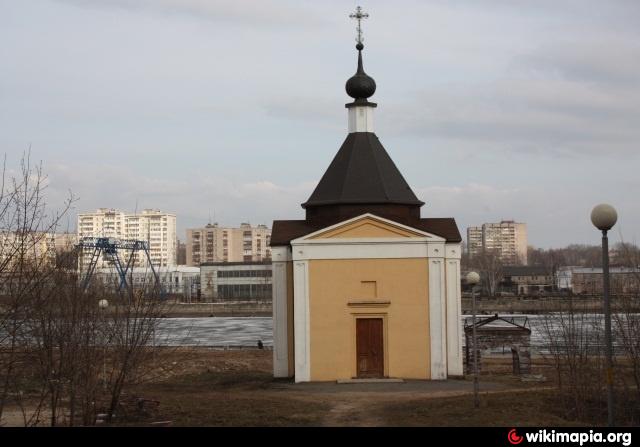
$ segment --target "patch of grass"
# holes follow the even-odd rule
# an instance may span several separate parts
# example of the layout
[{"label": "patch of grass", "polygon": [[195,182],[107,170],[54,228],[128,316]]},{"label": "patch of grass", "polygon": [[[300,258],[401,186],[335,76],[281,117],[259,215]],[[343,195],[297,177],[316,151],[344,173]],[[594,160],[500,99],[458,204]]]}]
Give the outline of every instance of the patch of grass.
[{"label": "patch of grass", "polygon": [[206,371],[178,376],[164,382],[147,384],[137,387],[132,392],[150,399],[157,400],[161,403],[152,417],[134,419],[130,418],[126,421],[118,421],[117,425],[145,425],[155,420],[170,420],[174,426],[308,426],[319,425],[329,406],[322,403],[304,401],[296,398],[283,396],[275,396],[267,390],[274,381],[271,373],[260,371]]},{"label": "patch of grass", "polygon": [[265,397],[241,395],[237,393],[204,393],[206,394],[164,396],[159,415],[163,420],[172,420],[174,426],[311,426],[320,425],[324,414],[329,409],[328,405],[272,396]]},{"label": "patch of grass", "polygon": [[117,421],[118,425],[145,425],[155,420],[170,420],[174,426],[309,426],[320,425],[324,416],[329,409],[329,405],[280,395],[276,396],[267,390],[274,380],[271,374],[253,371],[215,372],[210,371],[177,377],[169,381],[137,387],[134,394],[161,402],[153,417],[123,421]]},{"label": "patch of grass", "polygon": [[272,374],[258,371],[205,371],[207,372],[194,373],[175,377],[170,380],[146,386],[144,387],[164,392],[171,391],[192,392],[223,391],[233,389],[260,389],[267,388],[274,380]]},{"label": "patch of grass", "polygon": [[395,426],[564,426],[580,424],[576,421],[571,421],[558,416],[554,410],[551,391],[533,391],[529,392],[481,394],[479,410],[473,407],[473,395],[458,397],[431,399],[417,399],[403,402],[382,404],[372,410],[382,418],[386,420],[388,425]]}]

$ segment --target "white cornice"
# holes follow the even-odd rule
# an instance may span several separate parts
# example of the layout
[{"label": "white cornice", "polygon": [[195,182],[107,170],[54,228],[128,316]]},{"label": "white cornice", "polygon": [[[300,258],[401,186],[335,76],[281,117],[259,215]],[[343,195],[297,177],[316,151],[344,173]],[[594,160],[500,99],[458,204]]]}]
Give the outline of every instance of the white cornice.
[{"label": "white cornice", "polygon": [[[339,222],[335,224],[318,230],[291,241],[292,246],[303,242],[307,243],[314,237],[326,232],[345,226],[363,219],[368,218],[401,229],[421,235],[426,239],[428,239],[434,242],[445,242],[445,239],[439,236],[429,233],[423,231],[370,213],[367,213]],[[331,241],[334,241],[338,239],[345,240],[350,240],[355,242],[392,240],[395,242],[404,239],[410,240],[405,237],[400,237],[396,238],[356,238],[352,239],[342,238],[332,238]],[[424,238],[411,238],[411,240],[419,241]]]}]

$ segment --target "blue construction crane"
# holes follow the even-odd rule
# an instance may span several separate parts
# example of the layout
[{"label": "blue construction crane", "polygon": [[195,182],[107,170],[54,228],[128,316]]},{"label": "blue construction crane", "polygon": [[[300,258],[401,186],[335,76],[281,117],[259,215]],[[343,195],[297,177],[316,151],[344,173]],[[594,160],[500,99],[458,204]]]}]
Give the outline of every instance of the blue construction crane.
[{"label": "blue construction crane", "polygon": [[[154,267],[150,257],[148,244],[146,241],[117,239],[105,237],[83,237],[75,247],[81,251],[86,248],[93,249],[90,261],[82,285],[83,290],[87,289],[93,276],[97,264],[102,254],[113,263],[120,279],[118,286],[118,291],[128,287],[126,276],[130,269],[132,270],[136,252],[143,251],[148,262],[157,284],[160,288],[161,296],[164,296],[163,289],[157,272]],[[119,250],[127,250],[129,253],[124,264],[120,258]]]}]

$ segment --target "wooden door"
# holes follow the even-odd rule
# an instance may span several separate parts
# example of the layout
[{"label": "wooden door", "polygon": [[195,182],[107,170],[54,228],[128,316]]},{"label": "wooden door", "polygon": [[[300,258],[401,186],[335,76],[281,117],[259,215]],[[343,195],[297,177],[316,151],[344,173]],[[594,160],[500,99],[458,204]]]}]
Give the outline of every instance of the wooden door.
[{"label": "wooden door", "polygon": [[384,376],[384,370],[383,329],[383,322],[382,318],[358,318],[356,322],[357,365],[357,377],[362,378],[376,378]]}]

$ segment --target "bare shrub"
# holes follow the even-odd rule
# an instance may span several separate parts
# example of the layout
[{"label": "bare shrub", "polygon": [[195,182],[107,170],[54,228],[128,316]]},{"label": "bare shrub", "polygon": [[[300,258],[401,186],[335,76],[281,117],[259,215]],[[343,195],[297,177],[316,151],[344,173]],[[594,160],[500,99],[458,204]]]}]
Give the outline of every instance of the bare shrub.
[{"label": "bare shrub", "polygon": [[[107,284],[92,284],[86,291],[82,286],[73,262],[77,254],[67,253],[62,263],[49,242],[74,200],[71,194],[59,213],[48,215],[45,199],[46,179],[40,166],[33,167],[26,152],[17,175],[10,176],[3,170],[0,192],[0,304],[0,424],[7,404],[20,409],[24,425],[94,425],[99,412],[105,412],[109,420],[116,417],[125,388],[149,378],[157,371],[158,351],[153,341],[160,316],[166,311],[158,283],[140,289],[129,288],[118,292]],[[108,299],[109,307],[103,310],[98,304],[101,299]]]},{"label": "bare shrub", "polygon": [[618,247],[618,259],[621,264],[631,269],[631,273],[624,276],[622,290],[629,290],[633,292],[616,297],[614,311],[612,317],[612,328],[622,360],[619,364],[620,373],[617,379],[622,382],[622,391],[619,398],[620,404],[634,425],[640,424],[640,292],[639,288],[640,282],[640,273],[637,269],[640,265],[640,252],[636,246],[622,242]]},{"label": "bare shrub", "polygon": [[553,312],[546,312],[541,321],[546,353],[555,369],[558,388],[557,398],[561,407],[568,416],[580,420],[586,420],[593,415],[602,411],[602,404],[606,405],[604,370],[603,322],[600,315],[591,314],[581,301],[568,296],[567,302],[559,302],[560,309]]},{"label": "bare shrub", "polygon": [[[555,369],[558,391],[555,395],[557,401],[565,416],[581,421],[605,422],[607,417],[607,370],[605,360],[604,319],[602,313],[591,313],[585,300],[574,297],[567,297],[566,301],[557,303],[561,306],[560,311],[547,312],[541,320],[541,330],[545,344],[545,354]],[[637,425],[640,421],[640,319],[637,296],[614,296],[612,300],[613,361],[614,409],[616,424]]]},{"label": "bare shrub", "polygon": [[5,157],[3,163],[0,181],[0,422],[8,400],[22,401],[20,383],[22,377],[20,368],[28,362],[25,358],[26,323],[30,315],[31,299],[34,291],[50,280],[54,270],[55,259],[51,257],[51,238],[62,218],[68,211],[73,201],[71,193],[58,213],[47,214],[45,197],[46,179],[40,164],[32,165],[30,151],[23,154],[17,174],[9,175]]}]

